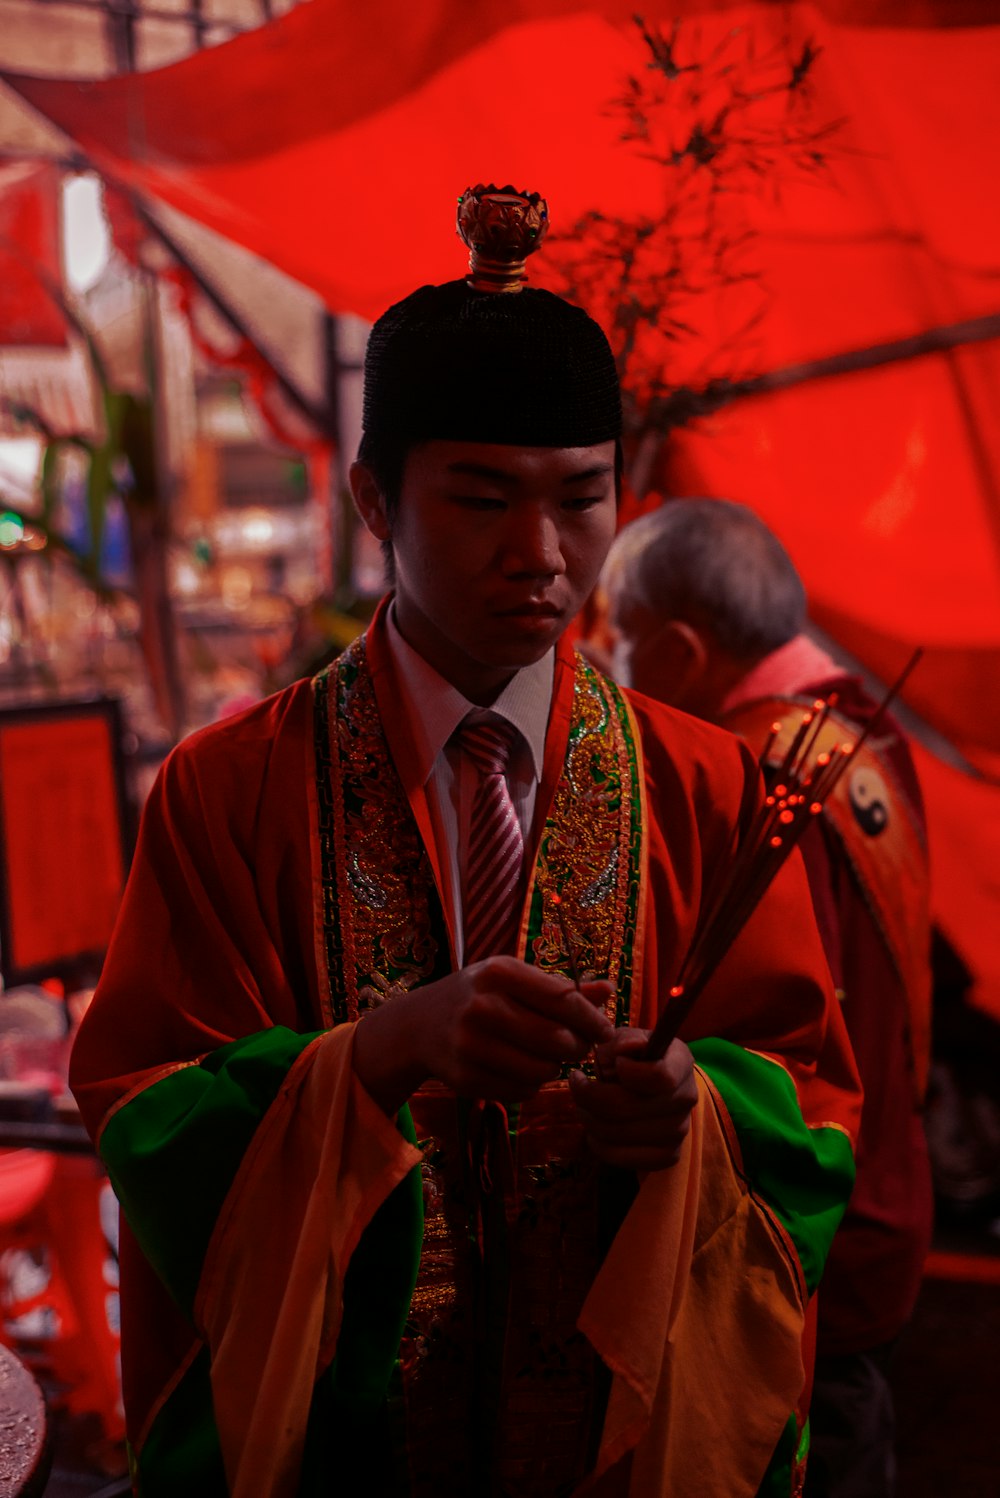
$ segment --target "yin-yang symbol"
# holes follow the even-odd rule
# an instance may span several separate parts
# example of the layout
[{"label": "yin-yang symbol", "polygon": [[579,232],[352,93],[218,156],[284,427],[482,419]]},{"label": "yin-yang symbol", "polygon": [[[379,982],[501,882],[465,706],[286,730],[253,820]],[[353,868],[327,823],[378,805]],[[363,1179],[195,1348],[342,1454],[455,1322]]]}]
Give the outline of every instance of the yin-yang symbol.
[{"label": "yin-yang symbol", "polygon": [[851,808],[858,823],[865,833],[873,837],[882,833],[888,824],[889,816],[889,793],[885,782],[879,772],[869,767],[859,767],[849,776],[848,791]]}]

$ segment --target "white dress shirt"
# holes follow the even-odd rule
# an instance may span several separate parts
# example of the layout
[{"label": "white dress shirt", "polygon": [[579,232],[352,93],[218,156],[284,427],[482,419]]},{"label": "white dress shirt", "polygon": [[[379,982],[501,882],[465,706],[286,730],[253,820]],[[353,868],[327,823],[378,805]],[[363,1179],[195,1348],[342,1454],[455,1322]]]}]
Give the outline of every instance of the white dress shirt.
[{"label": "white dress shirt", "polygon": [[[469,841],[472,804],[479,773],[454,736],[466,714],[480,710],[449,683],[402,637],[391,606],[387,615],[387,641],[400,694],[400,707],[409,720],[417,758],[416,777],[425,787],[433,832],[445,887],[442,893],[453,922],[459,966],[463,956],[462,888]],[[489,708],[519,730],[508,766],[506,780],[526,845],[529,839],[544,759],[545,742],[552,699],[555,653],[552,649],[540,661],[518,671]]]}]

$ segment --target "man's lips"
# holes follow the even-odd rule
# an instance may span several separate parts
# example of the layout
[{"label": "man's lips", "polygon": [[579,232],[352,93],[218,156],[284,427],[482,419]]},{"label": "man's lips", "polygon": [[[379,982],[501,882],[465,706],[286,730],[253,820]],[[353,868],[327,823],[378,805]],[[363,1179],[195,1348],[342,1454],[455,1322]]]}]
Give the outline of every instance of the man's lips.
[{"label": "man's lips", "polygon": [[498,618],[556,618],[562,615],[563,609],[553,602],[545,601],[526,601],[507,608],[494,611]]}]

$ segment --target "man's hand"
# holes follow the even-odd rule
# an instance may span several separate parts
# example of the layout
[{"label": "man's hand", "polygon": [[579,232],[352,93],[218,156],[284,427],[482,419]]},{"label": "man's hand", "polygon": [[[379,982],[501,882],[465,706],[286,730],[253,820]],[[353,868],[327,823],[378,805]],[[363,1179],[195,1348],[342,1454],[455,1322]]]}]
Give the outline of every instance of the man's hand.
[{"label": "man's hand", "polygon": [[429,1076],[443,1082],[461,1096],[521,1101],[535,1094],[543,1084],[556,1078],[563,1063],[581,1061],[595,1045],[612,1043],[615,1031],[602,1009],[607,985],[584,985],[593,992],[586,998],[566,977],[542,971],[512,957],[491,957],[427,986],[393,998],[364,1016],[356,1031],[354,1066],[362,1085],[387,1112],[394,1112]]},{"label": "man's hand", "polygon": [[698,1096],[691,1053],[683,1042],[675,1040],[660,1061],[641,1060],[650,1032],[631,1028],[621,1028],[595,1052],[600,1077],[592,1080],[579,1071],[570,1076],[570,1086],[593,1150],[603,1162],[639,1171],[662,1169],[677,1164]]}]

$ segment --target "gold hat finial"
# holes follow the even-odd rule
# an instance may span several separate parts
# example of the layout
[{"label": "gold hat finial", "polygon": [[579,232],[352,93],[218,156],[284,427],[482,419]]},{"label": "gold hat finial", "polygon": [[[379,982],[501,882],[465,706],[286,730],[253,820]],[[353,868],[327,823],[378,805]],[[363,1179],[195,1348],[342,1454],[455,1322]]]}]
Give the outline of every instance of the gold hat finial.
[{"label": "gold hat finial", "polygon": [[525,279],[526,258],[539,247],[549,228],[547,203],[539,194],[522,192],[511,187],[480,184],[466,190],[458,200],[457,232],[470,250],[468,284],[473,289],[481,292],[508,293],[521,291]]}]

